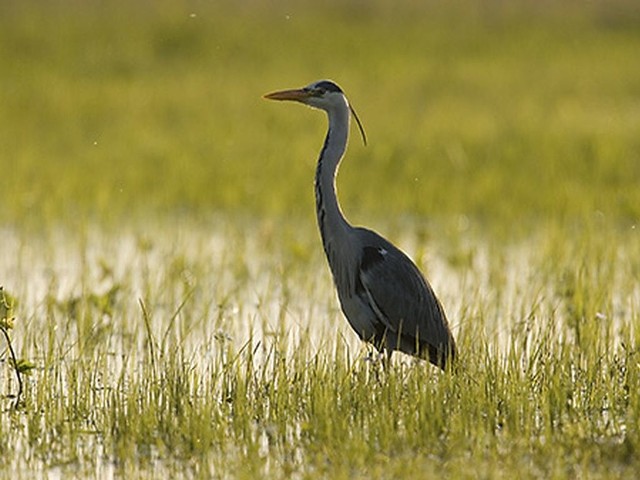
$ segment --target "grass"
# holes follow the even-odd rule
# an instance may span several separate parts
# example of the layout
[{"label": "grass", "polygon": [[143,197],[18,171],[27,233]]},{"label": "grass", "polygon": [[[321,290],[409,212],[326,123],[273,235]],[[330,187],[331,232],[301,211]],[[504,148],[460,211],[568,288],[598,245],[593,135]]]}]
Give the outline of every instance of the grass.
[{"label": "grass", "polygon": [[[0,20],[0,284],[14,297],[12,343],[18,356],[34,364],[18,409],[14,408],[17,387],[8,351],[0,355],[0,472],[14,477],[363,478],[628,478],[638,471],[640,392],[638,348],[640,245],[638,238],[640,159],[638,12],[632,2],[549,5],[525,2],[509,4],[336,3],[319,10],[312,3],[257,4],[174,2],[54,3],[5,2]],[[264,92],[305,83],[330,76],[345,87],[366,126],[371,145],[363,149],[355,137],[339,178],[340,196],[350,219],[373,226],[407,250],[428,275],[449,315],[462,355],[456,372],[443,372],[399,354],[387,370],[371,359],[340,314],[315,229],[311,180],[324,126],[321,114],[261,101]]]},{"label": "grass", "polygon": [[[7,400],[2,426],[2,446],[8,471],[72,474],[219,477],[291,476],[392,477],[444,472],[452,476],[506,476],[518,471],[529,477],[624,477],[637,468],[638,357],[636,353],[638,242],[616,232],[616,246],[599,232],[585,232],[577,245],[546,234],[544,241],[498,248],[476,238],[473,259],[463,266],[429,259],[429,271],[455,326],[462,354],[458,372],[441,374],[427,365],[399,356],[387,372],[370,360],[337,311],[328,275],[318,276],[325,268],[311,232],[307,235],[309,254],[303,263],[289,248],[276,245],[281,229],[184,224],[178,236],[166,239],[161,222],[142,233],[126,232],[116,236],[92,230],[85,239],[66,234],[44,248],[36,244],[2,263],[35,289],[42,284],[45,292],[19,293],[30,305],[16,321],[15,340],[19,350],[37,363],[37,370],[27,377],[24,405],[16,412]],[[238,249],[221,256],[222,240],[236,242]],[[255,253],[271,243],[271,258]],[[16,389],[5,371],[6,393]],[[46,266],[49,254],[62,263]],[[144,240],[149,233],[160,240]],[[447,244],[433,243],[443,251]],[[410,234],[402,243],[413,243]]]}]

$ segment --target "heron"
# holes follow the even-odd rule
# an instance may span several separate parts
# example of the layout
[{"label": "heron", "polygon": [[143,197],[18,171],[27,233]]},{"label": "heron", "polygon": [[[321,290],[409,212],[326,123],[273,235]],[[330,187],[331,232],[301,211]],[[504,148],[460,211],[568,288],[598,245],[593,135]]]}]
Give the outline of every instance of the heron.
[{"label": "heron", "polygon": [[351,115],[357,123],[365,145],[366,137],[362,124],[342,89],[331,80],[319,80],[302,88],[277,91],[264,95],[265,99],[298,102],[326,112],[328,120],[328,130],[317,163],[315,177],[315,197],[317,220],[324,251],[331,271],[341,308],[350,325],[361,339],[371,344],[388,359],[395,350],[427,360],[444,370],[455,358],[456,346],[443,307],[430,285],[413,261],[397,247],[374,231],[350,224],[342,212],[336,193],[336,175],[347,148]]}]

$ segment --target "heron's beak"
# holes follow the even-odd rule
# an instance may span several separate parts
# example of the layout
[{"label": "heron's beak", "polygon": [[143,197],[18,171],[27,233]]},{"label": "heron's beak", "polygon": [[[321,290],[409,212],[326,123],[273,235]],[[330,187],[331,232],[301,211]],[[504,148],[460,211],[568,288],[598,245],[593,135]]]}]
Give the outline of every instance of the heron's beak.
[{"label": "heron's beak", "polygon": [[311,96],[311,92],[307,90],[303,89],[293,89],[289,90],[286,90],[265,94],[263,98],[272,100],[289,101],[294,101],[303,102]]}]

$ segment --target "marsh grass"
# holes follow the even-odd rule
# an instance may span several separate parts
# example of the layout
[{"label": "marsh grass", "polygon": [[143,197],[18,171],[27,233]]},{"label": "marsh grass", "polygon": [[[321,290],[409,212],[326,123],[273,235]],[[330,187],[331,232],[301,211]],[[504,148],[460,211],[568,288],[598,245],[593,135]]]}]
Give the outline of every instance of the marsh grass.
[{"label": "marsh grass", "polygon": [[[2,446],[9,469],[47,474],[223,477],[288,476],[389,477],[445,474],[458,476],[522,474],[530,477],[625,476],[637,468],[638,356],[638,245],[633,235],[615,233],[616,244],[601,239],[602,232],[582,232],[580,245],[567,245],[558,232],[538,242],[494,248],[477,236],[475,253],[464,267],[425,256],[422,261],[446,306],[463,353],[454,371],[443,372],[399,354],[386,370],[355,338],[338,312],[330,283],[311,228],[299,237],[298,252],[272,240],[288,229],[254,223],[219,229],[217,219],[209,224],[183,222],[178,237],[164,236],[161,224],[146,228],[144,233],[89,230],[85,239],[61,232],[47,247],[5,252],[1,265],[29,286],[43,282],[45,294],[17,307],[16,347],[39,367],[27,378],[22,406],[15,411],[6,400],[2,426]],[[398,239],[410,246],[416,239],[409,232]],[[228,243],[237,246],[227,257],[219,252]],[[302,248],[310,248],[306,262],[299,262]],[[47,257],[65,259],[58,266],[45,261]],[[9,380],[2,383],[6,394],[15,386]],[[434,252],[448,247],[434,241]],[[30,296],[18,290],[16,298]],[[13,244],[5,233],[5,245]]]},{"label": "marsh grass", "polygon": [[[15,376],[6,350],[0,356],[0,472],[13,478],[53,477],[242,478],[630,478],[640,469],[638,328],[640,301],[638,61],[638,17],[633,2],[546,5],[530,2],[499,4],[334,3],[320,11],[316,5],[286,2],[267,8],[255,2],[203,4],[186,2],[58,3],[5,2],[0,20],[0,284],[16,299],[11,339],[19,357],[34,363],[17,410]],[[386,368],[354,336],[340,313],[315,231],[311,179],[324,125],[319,114],[260,103],[262,93],[328,76],[343,84],[365,123],[371,141],[366,150],[354,141],[339,178],[340,197],[350,218],[374,227],[408,252],[427,274],[447,310],[461,353],[454,371],[443,372],[399,354]]]}]

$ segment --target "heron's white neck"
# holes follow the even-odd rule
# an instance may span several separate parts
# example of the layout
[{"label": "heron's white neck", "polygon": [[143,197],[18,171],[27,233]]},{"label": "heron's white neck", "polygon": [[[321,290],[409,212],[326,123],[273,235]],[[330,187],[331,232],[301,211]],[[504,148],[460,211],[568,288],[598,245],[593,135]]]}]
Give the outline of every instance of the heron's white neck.
[{"label": "heron's white neck", "polygon": [[345,238],[339,234],[351,228],[340,208],[337,197],[335,179],[339,164],[345,152],[347,144],[349,131],[349,108],[345,100],[345,104],[327,111],[329,128],[324,145],[319,157],[316,171],[315,184],[317,218],[325,252],[329,257],[332,244],[340,238]]}]

